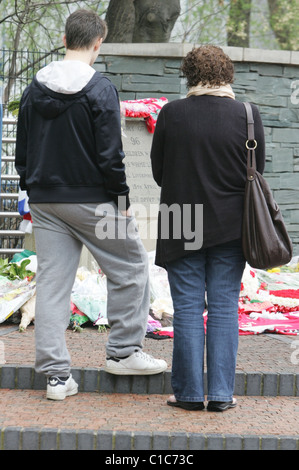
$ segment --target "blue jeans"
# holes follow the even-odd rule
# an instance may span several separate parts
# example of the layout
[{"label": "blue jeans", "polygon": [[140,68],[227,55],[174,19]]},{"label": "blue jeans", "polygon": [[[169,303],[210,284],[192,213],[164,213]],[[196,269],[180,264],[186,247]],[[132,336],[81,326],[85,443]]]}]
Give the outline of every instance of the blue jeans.
[{"label": "blue jeans", "polygon": [[[177,400],[200,402],[204,401],[204,351],[206,338],[208,400],[219,401],[231,401],[233,397],[239,333],[238,322],[238,303],[242,276],[245,265],[241,242],[239,240],[196,251],[167,264],[168,277],[174,308],[174,315],[173,322],[174,332],[172,378],[172,389]],[[208,312],[207,329],[205,335],[203,315],[205,304],[205,291],[207,295]]]}]

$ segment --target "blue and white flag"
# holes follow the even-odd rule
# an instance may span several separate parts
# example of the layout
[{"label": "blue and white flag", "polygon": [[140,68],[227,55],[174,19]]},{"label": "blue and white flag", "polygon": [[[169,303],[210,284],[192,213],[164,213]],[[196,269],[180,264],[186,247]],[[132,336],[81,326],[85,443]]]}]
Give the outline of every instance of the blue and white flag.
[{"label": "blue and white flag", "polygon": [[23,216],[31,212],[30,211],[30,210],[28,202],[28,196],[26,191],[19,189],[18,202],[18,210],[20,214],[21,215]]}]

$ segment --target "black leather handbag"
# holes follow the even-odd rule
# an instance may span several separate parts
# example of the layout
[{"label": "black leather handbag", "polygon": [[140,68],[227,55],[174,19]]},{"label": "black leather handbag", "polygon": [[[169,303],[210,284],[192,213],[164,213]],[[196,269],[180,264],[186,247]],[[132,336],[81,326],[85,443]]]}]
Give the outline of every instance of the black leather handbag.
[{"label": "black leather handbag", "polygon": [[246,142],[247,154],[247,177],[245,187],[244,207],[242,231],[242,243],[244,255],[246,260],[251,267],[259,269],[269,269],[287,264],[292,259],[292,243],[287,232],[281,212],[273,197],[270,187],[262,175],[256,169],[256,160],[255,149],[257,145],[254,134],[254,123],[252,109],[250,103],[243,103],[246,109],[248,138]]}]

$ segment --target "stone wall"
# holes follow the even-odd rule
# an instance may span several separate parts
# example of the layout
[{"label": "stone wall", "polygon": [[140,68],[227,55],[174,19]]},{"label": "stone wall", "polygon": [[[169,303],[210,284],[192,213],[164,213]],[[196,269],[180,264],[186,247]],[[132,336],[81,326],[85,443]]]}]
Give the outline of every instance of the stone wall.
[{"label": "stone wall", "polygon": [[[299,52],[258,50],[227,47],[224,51],[231,57],[235,66],[235,80],[233,87],[237,99],[258,104],[265,128],[266,144],[266,162],[265,175],[274,193],[275,198],[282,210],[294,247],[294,254],[299,254]],[[184,97],[186,93],[185,81],[180,75],[180,66],[182,58],[193,46],[189,44],[104,44],[94,67],[110,78],[119,91],[121,100],[166,96],[169,101]]]}]

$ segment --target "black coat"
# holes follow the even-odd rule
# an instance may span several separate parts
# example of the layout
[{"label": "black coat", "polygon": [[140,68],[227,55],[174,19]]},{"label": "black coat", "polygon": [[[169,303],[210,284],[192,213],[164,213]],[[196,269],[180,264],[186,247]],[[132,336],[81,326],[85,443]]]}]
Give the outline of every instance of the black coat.
[{"label": "black coat", "polygon": [[121,138],[120,109],[117,90],[113,84],[99,73],[95,72],[92,78],[82,90],[73,94],[59,93],[51,90],[34,78],[32,82],[25,90],[21,99],[18,122],[15,165],[20,177],[20,187],[28,192],[30,203],[84,203],[95,202],[99,203],[113,201],[118,205],[118,197],[122,196],[123,209],[129,208],[129,188],[126,182],[125,167],[123,162],[124,156]]},{"label": "black coat", "polygon": [[[209,247],[241,238],[244,191],[246,176],[246,163],[247,153],[245,145],[247,138],[247,132],[245,108],[241,102],[230,98],[204,95],[194,96],[171,102],[163,107],[159,114],[153,139],[151,153],[152,168],[154,179],[161,188],[161,204],[158,221],[158,237],[156,251],[156,264],[163,266],[168,262],[176,259],[189,252],[192,240],[191,235],[193,231],[194,243],[191,250]],[[265,146],[263,126],[257,106],[252,105],[255,124],[255,136],[258,143],[256,154],[258,171],[263,173],[265,161]],[[176,219],[177,215],[169,222],[169,215],[179,213],[179,208],[181,213],[180,222]],[[189,214],[185,207],[191,209],[192,216],[189,230],[187,225]],[[199,226],[200,217],[199,207],[203,207],[203,219]],[[187,250],[185,242],[190,242]],[[201,238],[203,243],[197,243]],[[164,209],[171,206],[171,210]],[[202,236],[197,232],[202,231]]]}]

